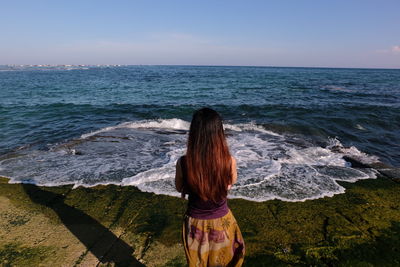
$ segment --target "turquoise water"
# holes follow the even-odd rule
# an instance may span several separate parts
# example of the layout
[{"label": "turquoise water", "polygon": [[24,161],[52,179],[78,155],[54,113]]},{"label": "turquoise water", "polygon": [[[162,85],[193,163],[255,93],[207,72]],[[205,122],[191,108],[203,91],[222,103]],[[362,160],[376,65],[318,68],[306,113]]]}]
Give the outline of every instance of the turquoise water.
[{"label": "turquoise water", "polygon": [[367,161],[380,161],[400,167],[400,70],[300,68],[176,66],[64,67],[18,67],[0,66],[0,175],[11,177],[14,182],[28,182],[50,185],[73,183],[77,185],[92,185],[100,183],[133,184],[143,190],[173,195],[173,164],[184,151],[188,123],[194,110],[204,106],[212,107],[221,113],[224,118],[232,153],[239,159],[239,183],[230,195],[255,200],[277,198],[294,201],[340,193],[344,189],[335,182],[340,179],[352,181],[374,177],[374,170],[362,171],[352,167],[342,159],[344,155],[352,155]]}]

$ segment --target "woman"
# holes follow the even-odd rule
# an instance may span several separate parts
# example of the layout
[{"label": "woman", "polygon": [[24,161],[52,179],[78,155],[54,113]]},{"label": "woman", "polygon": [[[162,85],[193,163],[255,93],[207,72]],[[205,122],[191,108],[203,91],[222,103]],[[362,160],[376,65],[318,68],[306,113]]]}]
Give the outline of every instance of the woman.
[{"label": "woman", "polygon": [[191,122],[187,147],[187,153],[177,161],[175,183],[177,191],[182,193],[182,196],[189,195],[189,201],[183,224],[183,243],[189,267],[190,266],[241,266],[244,258],[244,242],[240,230],[234,217],[227,205],[227,195],[228,191],[237,179],[236,161],[229,153],[221,118],[217,112],[208,108],[204,108],[195,112]]}]

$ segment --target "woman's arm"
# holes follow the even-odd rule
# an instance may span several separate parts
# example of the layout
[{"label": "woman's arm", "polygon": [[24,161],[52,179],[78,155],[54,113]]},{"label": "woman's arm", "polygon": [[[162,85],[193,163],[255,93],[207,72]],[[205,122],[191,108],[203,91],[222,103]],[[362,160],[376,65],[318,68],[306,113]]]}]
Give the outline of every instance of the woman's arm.
[{"label": "woman's arm", "polygon": [[237,167],[236,160],[233,156],[232,158],[232,168],[231,166],[232,172],[232,185],[236,183],[237,181]]},{"label": "woman's arm", "polygon": [[183,180],[181,164],[181,158],[179,158],[176,164],[176,168],[175,183],[176,190],[179,192],[182,192],[183,186]]},{"label": "woman's arm", "polygon": [[232,181],[230,185],[228,186],[228,190],[230,190],[233,184],[235,184],[237,181],[237,169],[236,160],[232,155],[231,158],[231,173]]}]

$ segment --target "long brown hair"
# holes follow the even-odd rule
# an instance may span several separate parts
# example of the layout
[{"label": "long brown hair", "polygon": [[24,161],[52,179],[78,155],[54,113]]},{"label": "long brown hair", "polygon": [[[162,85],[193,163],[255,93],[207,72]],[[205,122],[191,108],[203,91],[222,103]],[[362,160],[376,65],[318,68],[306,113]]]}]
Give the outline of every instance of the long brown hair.
[{"label": "long brown hair", "polygon": [[191,122],[187,146],[186,161],[186,171],[187,183],[190,190],[198,195],[203,200],[210,200],[216,202],[220,201],[227,196],[227,186],[232,183],[231,162],[232,160],[226,140],[221,117],[217,112],[209,108],[202,108],[194,113]]}]

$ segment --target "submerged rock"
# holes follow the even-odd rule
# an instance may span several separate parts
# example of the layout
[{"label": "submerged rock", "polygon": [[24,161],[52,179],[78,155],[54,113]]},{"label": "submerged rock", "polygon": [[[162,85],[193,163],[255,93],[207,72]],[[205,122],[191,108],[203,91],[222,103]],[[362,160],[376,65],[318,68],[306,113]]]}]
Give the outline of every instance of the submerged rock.
[{"label": "submerged rock", "polygon": [[382,175],[385,177],[389,178],[396,182],[400,182],[400,168],[397,168],[393,167],[381,162],[366,163],[361,161],[356,158],[348,156],[344,156],[343,158],[352,164],[352,167],[363,168],[371,168],[376,170]]}]

